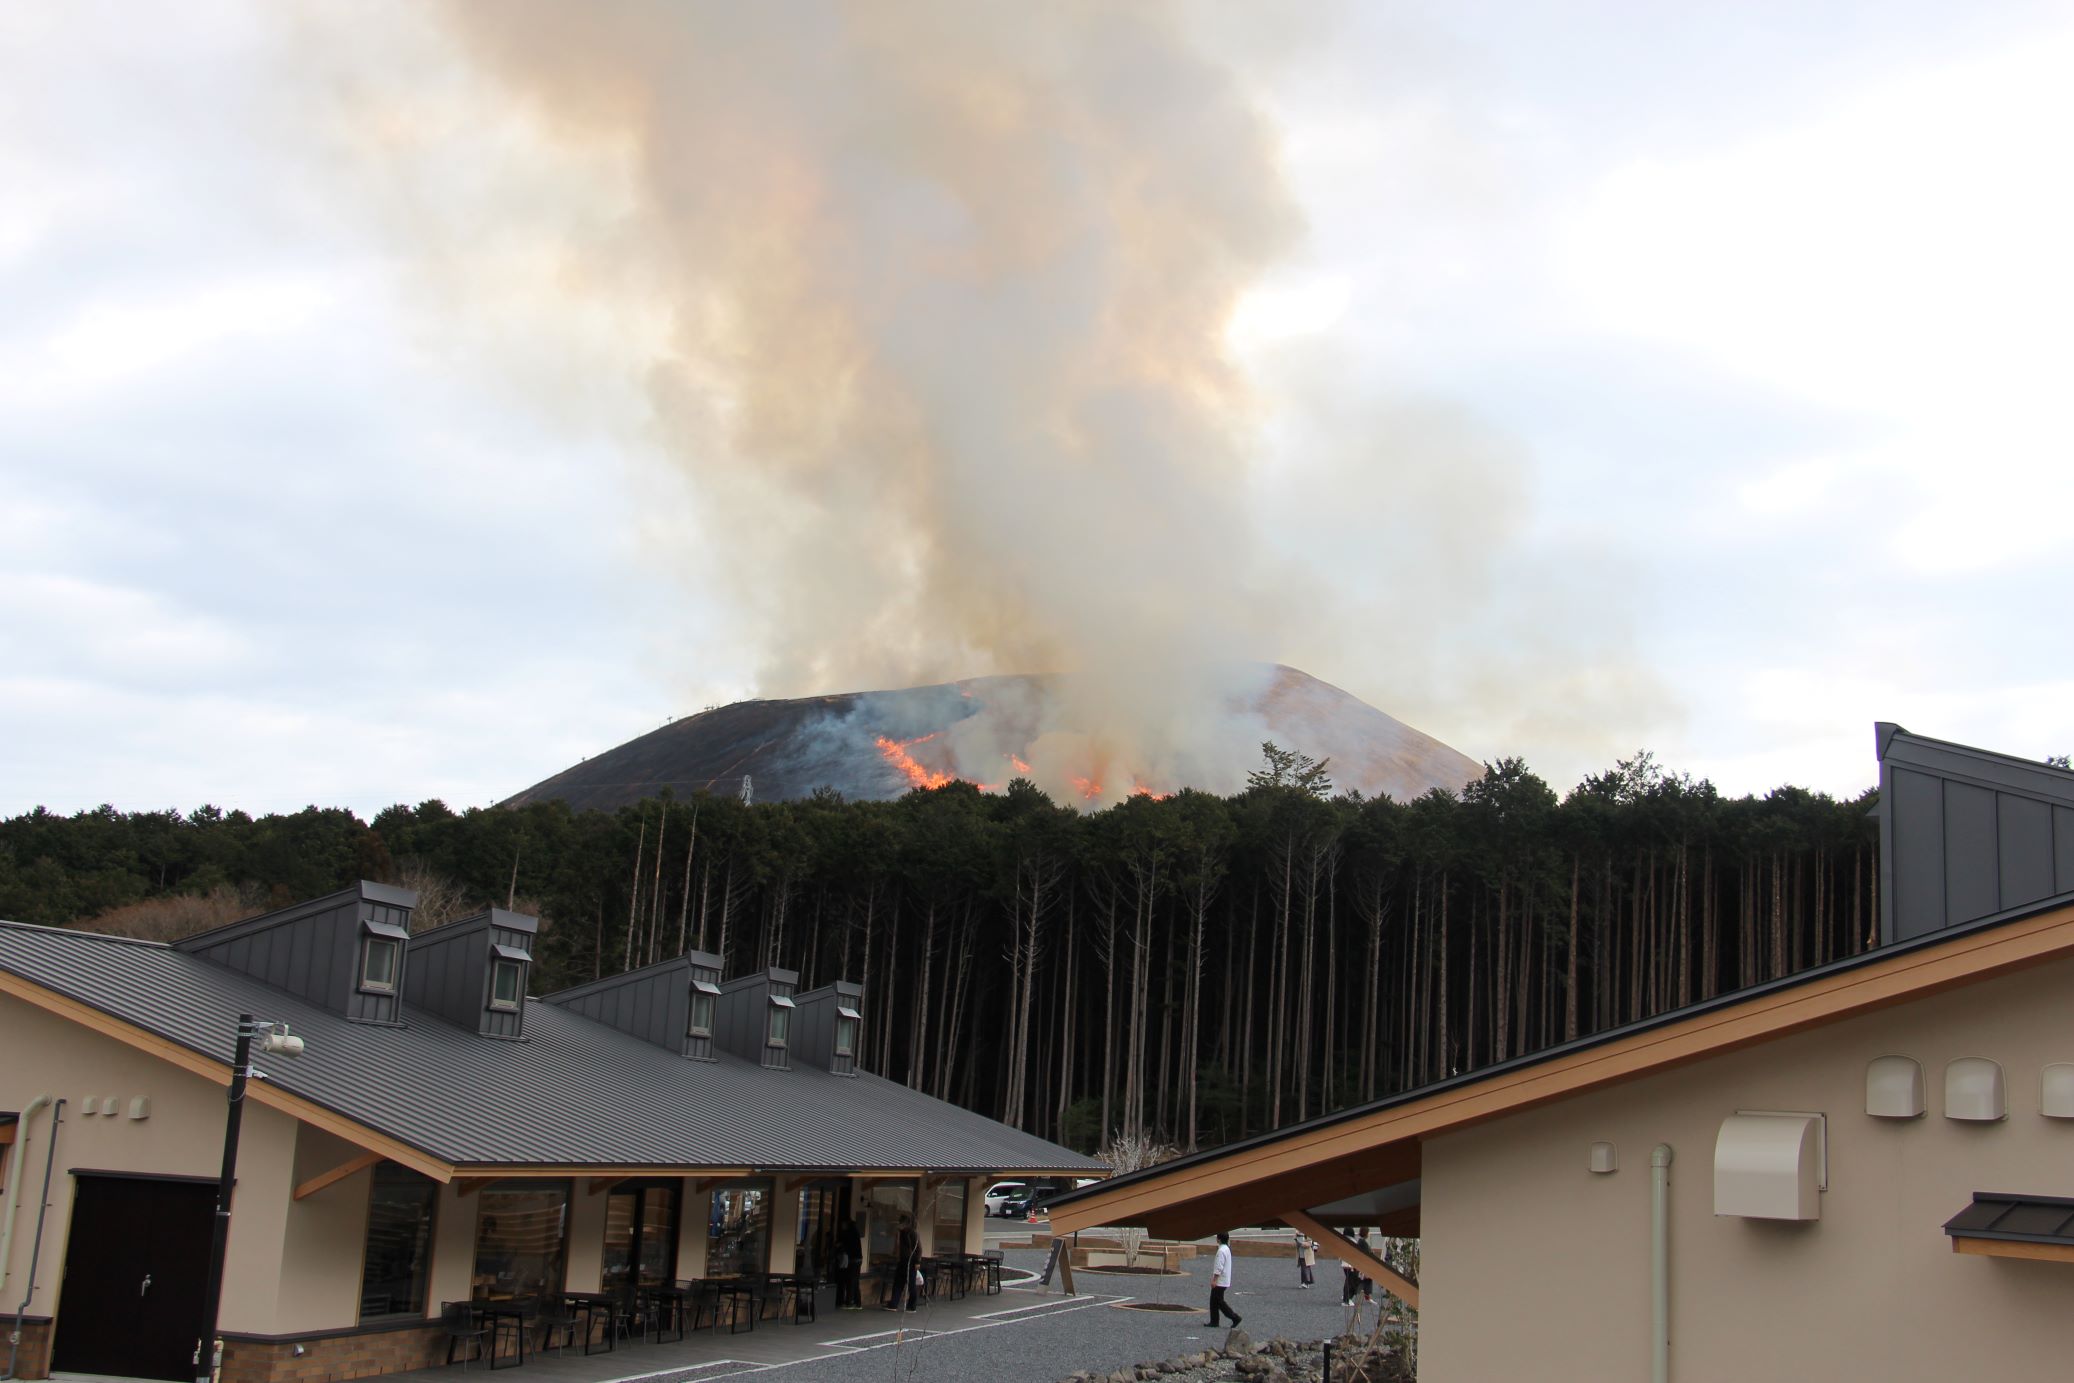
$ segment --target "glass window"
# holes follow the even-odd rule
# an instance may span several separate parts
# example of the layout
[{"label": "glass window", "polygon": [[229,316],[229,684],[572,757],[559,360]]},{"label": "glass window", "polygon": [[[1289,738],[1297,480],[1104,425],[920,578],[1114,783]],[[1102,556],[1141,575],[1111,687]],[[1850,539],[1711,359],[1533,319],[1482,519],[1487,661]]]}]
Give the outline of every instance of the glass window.
[{"label": "glass window", "polygon": [[839,1017],[835,1029],[835,1055],[841,1057],[854,1057],[858,1024],[856,1019],[847,1017]]},{"label": "glass window", "polygon": [[707,1276],[721,1277],[763,1273],[768,1269],[769,1227],[771,1208],[771,1183],[768,1179],[736,1181],[714,1191],[710,1202]]},{"label": "glass window", "polygon": [[386,1161],[376,1165],[373,1172],[364,1255],[360,1318],[365,1319],[402,1314],[422,1314],[425,1309],[429,1251],[439,1184],[408,1168]]},{"label": "glass window", "polygon": [[392,939],[380,937],[369,937],[364,940],[360,988],[364,991],[389,993],[394,991],[400,943]]},{"label": "glass window", "polygon": [[944,1183],[932,1193],[934,1217],[931,1253],[939,1256],[962,1253],[965,1248],[965,1222],[967,1210],[967,1181],[960,1179]]},{"label": "glass window", "polygon": [[558,1294],[563,1288],[570,1187],[567,1181],[509,1181],[477,1193],[482,1203],[478,1222],[473,1287],[477,1296],[499,1299]]},{"label": "glass window", "polygon": [[882,1263],[891,1259],[901,1215],[913,1215],[915,1204],[915,1184],[912,1180],[896,1181],[878,1180],[869,1183],[866,1201],[869,1229],[868,1253],[871,1261]]},{"label": "glass window", "polygon": [[832,1267],[835,1245],[838,1188],[835,1182],[816,1182],[800,1189],[796,1242],[796,1272],[821,1276]]},{"label": "glass window", "polygon": [[689,1029],[689,1035],[695,1037],[710,1037],[713,1031],[715,1000],[713,995],[696,989],[691,994]]},{"label": "glass window", "polygon": [[508,960],[497,960],[493,967],[491,1008],[515,1010],[519,1007],[522,991],[522,976],[523,968],[520,962]]},{"label": "glass window", "polygon": [[790,1009],[782,1005],[774,1004],[770,1006],[767,1030],[767,1046],[785,1046],[788,1040]]},{"label": "glass window", "polygon": [[641,1183],[616,1189],[608,1199],[601,1278],[606,1291],[630,1285],[650,1287],[665,1285],[674,1279],[677,1220],[678,1186],[674,1180]]}]

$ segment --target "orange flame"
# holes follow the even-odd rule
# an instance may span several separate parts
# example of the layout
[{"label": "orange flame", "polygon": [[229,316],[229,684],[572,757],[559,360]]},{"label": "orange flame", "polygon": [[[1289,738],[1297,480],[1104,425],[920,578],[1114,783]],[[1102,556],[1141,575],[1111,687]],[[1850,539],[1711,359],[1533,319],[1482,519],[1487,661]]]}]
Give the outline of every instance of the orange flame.
[{"label": "orange flame", "polygon": [[1103,786],[1098,780],[1091,777],[1069,777],[1068,781],[1078,790],[1085,799],[1091,801],[1098,799],[1104,791]]},{"label": "orange flame", "polygon": [[1019,775],[1027,776],[1033,772],[1031,765],[1023,759],[1013,753],[1009,753],[1007,757],[1012,765]]},{"label": "orange flame", "polygon": [[938,788],[958,780],[954,773],[934,771],[917,762],[909,751],[911,747],[936,738],[936,733],[905,741],[897,741],[882,735],[875,738],[876,746],[888,763],[902,773],[914,788]]}]

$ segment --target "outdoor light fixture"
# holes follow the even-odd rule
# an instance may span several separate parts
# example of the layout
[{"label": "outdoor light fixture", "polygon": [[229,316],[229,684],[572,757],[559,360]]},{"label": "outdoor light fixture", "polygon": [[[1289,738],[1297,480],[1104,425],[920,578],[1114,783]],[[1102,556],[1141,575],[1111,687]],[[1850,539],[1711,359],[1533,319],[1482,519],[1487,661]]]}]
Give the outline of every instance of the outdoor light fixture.
[{"label": "outdoor light fixture", "polygon": [[292,1033],[286,1023],[258,1020],[248,1012],[239,1016],[229,1090],[223,1155],[205,1291],[202,1325],[193,1356],[196,1383],[212,1383],[222,1364],[222,1341],[217,1336],[227,1242],[244,1103],[249,1081],[266,1077],[252,1066],[255,1038],[260,1053],[293,1059],[305,1052],[304,1040]]}]

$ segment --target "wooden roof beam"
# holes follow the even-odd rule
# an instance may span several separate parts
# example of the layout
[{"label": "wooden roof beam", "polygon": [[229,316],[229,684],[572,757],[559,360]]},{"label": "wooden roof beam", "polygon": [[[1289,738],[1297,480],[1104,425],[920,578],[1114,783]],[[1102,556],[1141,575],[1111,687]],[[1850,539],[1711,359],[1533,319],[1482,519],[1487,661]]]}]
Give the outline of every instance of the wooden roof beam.
[{"label": "wooden roof beam", "polygon": [[1323,1224],[1303,1210],[1287,1210],[1277,1216],[1287,1224],[1317,1241],[1321,1250],[1340,1261],[1360,1275],[1374,1279],[1415,1310],[1419,1307],[1419,1289],[1417,1283],[1403,1276],[1374,1254],[1365,1251],[1337,1231]]},{"label": "wooden roof beam", "polygon": [[293,1192],[293,1200],[301,1201],[369,1167],[386,1160],[379,1152],[366,1152],[347,1160],[299,1184]]}]

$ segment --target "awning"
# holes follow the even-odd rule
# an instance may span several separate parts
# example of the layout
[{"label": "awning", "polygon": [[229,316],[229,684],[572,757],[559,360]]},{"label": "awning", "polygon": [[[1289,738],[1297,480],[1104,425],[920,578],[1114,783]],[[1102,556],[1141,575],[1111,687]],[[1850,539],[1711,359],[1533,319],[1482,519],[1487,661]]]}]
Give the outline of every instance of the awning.
[{"label": "awning", "polygon": [[691,982],[693,989],[697,992],[710,995],[717,996],[721,993],[720,987],[716,984],[705,980],[695,979]]},{"label": "awning", "polygon": [[1975,1193],[1971,1204],[1943,1225],[1956,1253],[2074,1263],[2074,1199],[2004,1193]]},{"label": "awning", "polygon": [[861,1021],[861,1015],[859,1011],[848,1007],[838,1006],[837,1012],[839,1017]]},{"label": "awning", "polygon": [[789,997],[781,995],[773,994],[768,997],[772,1005],[788,1009],[796,1008],[795,1002]]},{"label": "awning", "polygon": [[362,931],[369,935],[390,939],[408,941],[409,934],[406,928],[391,923],[363,918],[360,924]]},{"label": "awning", "polygon": [[528,951],[520,948],[497,944],[493,944],[491,948],[493,955],[499,959],[530,963],[533,959]]}]

